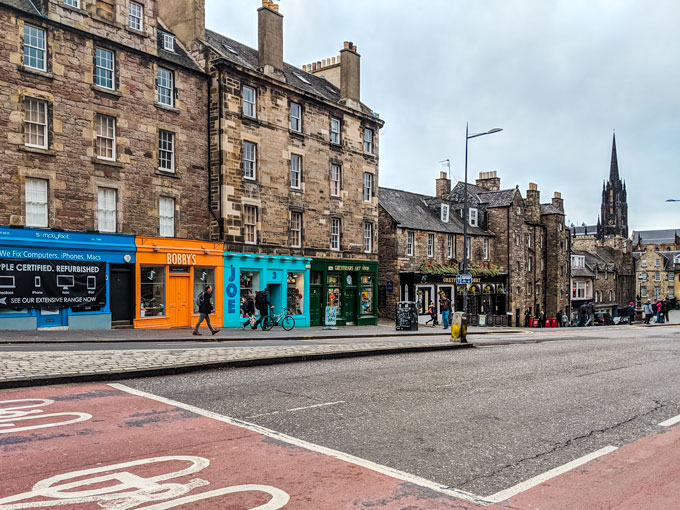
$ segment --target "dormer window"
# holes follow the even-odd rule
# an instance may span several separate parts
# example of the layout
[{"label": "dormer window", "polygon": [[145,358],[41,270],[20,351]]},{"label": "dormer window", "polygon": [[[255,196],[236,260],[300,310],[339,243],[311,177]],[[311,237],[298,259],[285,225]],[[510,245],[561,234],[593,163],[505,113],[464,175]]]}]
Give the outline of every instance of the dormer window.
[{"label": "dormer window", "polygon": [[442,223],[443,222],[448,223],[449,219],[449,205],[447,204],[441,204],[440,215]]},{"label": "dormer window", "polygon": [[470,208],[469,211],[469,225],[472,227],[477,227],[478,225],[478,210],[475,208]]},{"label": "dormer window", "polygon": [[163,49],[167,51],[174,52],[175,52],[175,37],[174,35],[163,32],[162,45],[163,43]]}]

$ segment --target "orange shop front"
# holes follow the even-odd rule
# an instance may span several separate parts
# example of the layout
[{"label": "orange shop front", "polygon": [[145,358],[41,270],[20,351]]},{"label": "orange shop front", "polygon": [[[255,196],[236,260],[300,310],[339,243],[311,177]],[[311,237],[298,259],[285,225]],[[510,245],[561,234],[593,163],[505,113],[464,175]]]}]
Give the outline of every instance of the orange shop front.
[{"label": "orange shop front", "polygon": [[167,238],[137,237],[136,280],[136,315],[133,327],[141,329],[163,329],[193,326],[198,319],[198,308],[195,302],[198,294],[209,284],[215,289],[213,300],[215,311],[210,317],[213,327],[222,327],[223,319],[223,296],[224,252],[222,243]]}]

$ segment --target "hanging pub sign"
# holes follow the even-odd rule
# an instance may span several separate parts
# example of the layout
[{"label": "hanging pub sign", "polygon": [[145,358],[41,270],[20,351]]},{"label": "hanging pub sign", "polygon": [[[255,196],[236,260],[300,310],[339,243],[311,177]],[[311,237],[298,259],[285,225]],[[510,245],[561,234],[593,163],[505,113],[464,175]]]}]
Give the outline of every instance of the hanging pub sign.
[{"label": "hanging pub sign", "polygon": [[106,262],[84,262],[36,259],[0,259],[0,308],[22,309],[29,308],[45,309],[98,307],[106,305]]}]

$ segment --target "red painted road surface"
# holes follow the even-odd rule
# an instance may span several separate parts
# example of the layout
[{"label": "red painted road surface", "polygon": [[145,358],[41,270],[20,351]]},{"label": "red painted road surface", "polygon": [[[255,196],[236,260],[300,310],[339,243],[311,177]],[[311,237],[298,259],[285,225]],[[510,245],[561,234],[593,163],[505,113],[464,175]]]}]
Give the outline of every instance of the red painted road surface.
[{"label": "red painted road surface", "polygon": [[[386,474],[245,428],[106,385],[81,385],[0,391],[0,510],[15,510],[33,508],[129,510],[161,510],[173,508],[248,510],[420,509],[427,510],[480,508],[479,504],[446,494],[427,486]],[[680,509],[680,426],[663,433],[644,439],[551,480],[488,509],[588,509]]]}]

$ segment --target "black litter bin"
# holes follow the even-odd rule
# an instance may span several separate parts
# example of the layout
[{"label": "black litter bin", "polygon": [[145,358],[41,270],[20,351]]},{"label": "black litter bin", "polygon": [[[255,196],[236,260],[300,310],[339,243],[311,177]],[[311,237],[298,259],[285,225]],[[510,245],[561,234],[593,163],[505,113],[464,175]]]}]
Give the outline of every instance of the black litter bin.
[{"label": "black litter bin", "polygon": [[416,302],[408,301],[401,301],[397,303],[396,316],[396,330],[413,331],[418,331],[418,315]]}]

